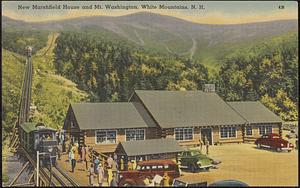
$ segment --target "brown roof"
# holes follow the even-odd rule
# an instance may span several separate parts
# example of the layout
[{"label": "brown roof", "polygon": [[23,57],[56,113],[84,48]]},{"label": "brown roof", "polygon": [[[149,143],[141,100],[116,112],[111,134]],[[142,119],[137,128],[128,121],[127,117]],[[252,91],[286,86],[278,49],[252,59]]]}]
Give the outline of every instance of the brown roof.
[{"label": "brown roof", "polygon": [[151,123],[151,121],[147,119],[145,121],[137,110],[135,106],[140,106],[138,104],[123,102],[124,103],[118,102],[114,103],[82,103],[70,104],[80,129],[106,129],[129,128],[140,128],[155,127],[155,124]]},{"label": "brown roof", "polygon": [[137,93],[136,94],[148,110],[159,125],[163,128],[187,127],[196,126],[226,125],[240,124],[244,124],[247,122],[225,102],[215,93],[209,93],[201,91],[158,91],[160,90],[152,91],[138,90],[134,92]]},{"label": "brown roof", "polygon": [[119,143],[123,148],[127,156],[147,155],[151,154],[170,153],[180,152],[184,150],[179,146],[179,145],[175,139],[171,138],[164,138],[162,139],[148,139],[144,140],[128,141],[124,141]]},{"label": "brown roof", "polygon": [[229,105],[238,113],[245,119],[246,119],[248,123],[273,123],[282,122],[281,118],[279,117],[271,111],[258,101],[245,101],[243,102],[228,102]]}]

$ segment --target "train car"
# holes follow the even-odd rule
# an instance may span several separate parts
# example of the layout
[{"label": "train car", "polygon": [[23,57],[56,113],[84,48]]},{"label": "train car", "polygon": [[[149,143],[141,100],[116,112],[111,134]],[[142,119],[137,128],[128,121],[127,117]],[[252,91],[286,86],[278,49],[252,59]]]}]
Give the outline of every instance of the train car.
[{"label": "train car", "polygon": [[33,56],[32,55],[32,47],[28,46],[26,48],[28,58],[29,57]]},{"label": "train car", "polygon": [[[50,161],[50,156],[52,156],[53,161],[53,157],[57,155],[57,145],[58,145],[55,133],[57,133],[55,129],[45,127],[45,125],[41,123],[27,122],[20,125],[20,131],[19,129],[20,137],[20,145],[29,153],[33,156],[36,156],[37,151],[41,152],[39,153],[45,153],[40,158],[45,161]],[[56,159],[55,160],[51,163],[55,163]]]}]

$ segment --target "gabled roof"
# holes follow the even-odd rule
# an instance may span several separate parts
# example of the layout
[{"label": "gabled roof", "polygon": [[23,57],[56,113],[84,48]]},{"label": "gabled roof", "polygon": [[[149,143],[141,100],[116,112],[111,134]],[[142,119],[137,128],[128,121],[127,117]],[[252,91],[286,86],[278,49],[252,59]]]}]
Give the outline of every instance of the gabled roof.
[{"label": "gabled roof", "polygon": [[156,126],[148,122],[144,121],[144,120],[137,110],[134,103],[120,102],[114,103],[82,103],[70,104],[80,129],[84,130],[85,129],[107,129],[128,128],[144,128]]},{"label": "gabled roof", "polygon": [[152,154],[169,153],[181,152],[183,150],[179,145],[175,139],[171,138],[166,138],[164,139],[152,139],[142,140],[122,142],[119,143],[123,148],[127,156],[146,155]]},{"label": "gabled roof", "polygon": [[27,133],[37,130],[36,125],[36,123],[30,122],[26,122],[24,123],[21,125],[20,125],[23,130]]},{"label": "gabled roof", "polygon": [[262,104],[258,101],[248,101],[244,102],[228,102],[229,105],[244,118],[246,119],[248,123],[273,123],[282,122],[281,118],[280,118]]},{"label": "gabled roof", "polygon": [[27,133],[29,133],[33,131],[43,130],[52,131],[56,131],[56,130],[51,128],[45,127],[45,125],[41,123],[31,122],[27,122],[23,123],[22,125],[20,125],[23,130]]},{"label": "gabled roof", "polygon": [[159,125],[163,128],[188,127],[193,126],[201,126],[224,125],[244,124],[247,122],[239,115],[229,106],[215,93],[209,93],[201,91],[150,91],[138,90],[134,92],[137,93],[136,94],[148,110]]}]

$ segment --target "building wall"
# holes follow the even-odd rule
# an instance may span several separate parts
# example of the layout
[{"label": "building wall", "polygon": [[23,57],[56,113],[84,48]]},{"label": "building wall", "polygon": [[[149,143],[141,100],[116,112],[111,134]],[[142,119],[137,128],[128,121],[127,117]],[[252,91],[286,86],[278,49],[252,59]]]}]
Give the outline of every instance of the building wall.
[{"label": "building wall", "polygon": [[220,133],[220,127],[216,127],[214,130],[215,133],[214,138],[214,142],[215,144],[232,143],[239,143],[243,142],[243,125],[237,125],[236,128],[236,138],[221,138]]},{"label": "building wall", "polygon": [[[85,132],[85,136],[84,141],[87,146],[90,146],[94,148],[95,150],[96,151],[100,153],[107,153],[114,152],[116,148],[118,143],[122,141],[126,141],[125,130],[127,129],[117,129],[116,142],[116,144],[96,144],[95,131],[97,130],[86,130]],[[145,128],[145,139],[153,139],[157,138],[156,133],[157,135],[157,132],[156,128]],[[141,129],[143,129],[142,127]]]},{"label": "building wall", "polygon": [[[191,147],[196,146],[199,144],[199,140],[201,135],[201,128],[211,128],[212,130],[212,138],[213,144],[230,143],[238,142],[237,143],[243,142],[243,138],[242,125],[238,125],[240,126],[236,126],[236,138],[220,138],[220,126],[216,126],[200,127],[194,127],[193,130],[193,140],[182,141],[178,141],[179,145]],[[166,131],[165,132],[166,138],[174,138],[175,140],[175,136],[174,129],[164,129],[162,132]]]},{"label": "building wall", "polygon": [[262,135],[259,134],[259,126],[264,125],[272,125],[272,133],[275,133],[281,135],[281,131],[282,123],[261,123],[257,124],[251,124],[246,126],[251,126],[252,128],[252,135],[250,136],[251,135],[246,135],[246,128],[244,131],[244,140],[247,142],[254,142],[256,139],[261,137]]}]

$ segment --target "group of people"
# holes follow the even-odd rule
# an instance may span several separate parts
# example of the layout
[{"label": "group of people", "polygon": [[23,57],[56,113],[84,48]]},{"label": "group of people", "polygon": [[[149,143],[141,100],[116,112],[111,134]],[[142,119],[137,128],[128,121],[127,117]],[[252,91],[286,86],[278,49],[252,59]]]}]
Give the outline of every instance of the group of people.
[{"label": "group of people", "polygon": [[[105,181],[105,179],[108,184],[108,186],[118,186],[118,170],[119,172],[118,158],[116,154],[115,154],[113,158],[112,158],[111,154],[105,161],[103,157],[101,161],[99,157],[95,157],[95,158],[91,164],[89,170],[88,168],[89,178],[89,185],[93,186],[94,185],[99,184],[97,185],[102,186]],[[96,182],[95,180],[96,178]]]}]

